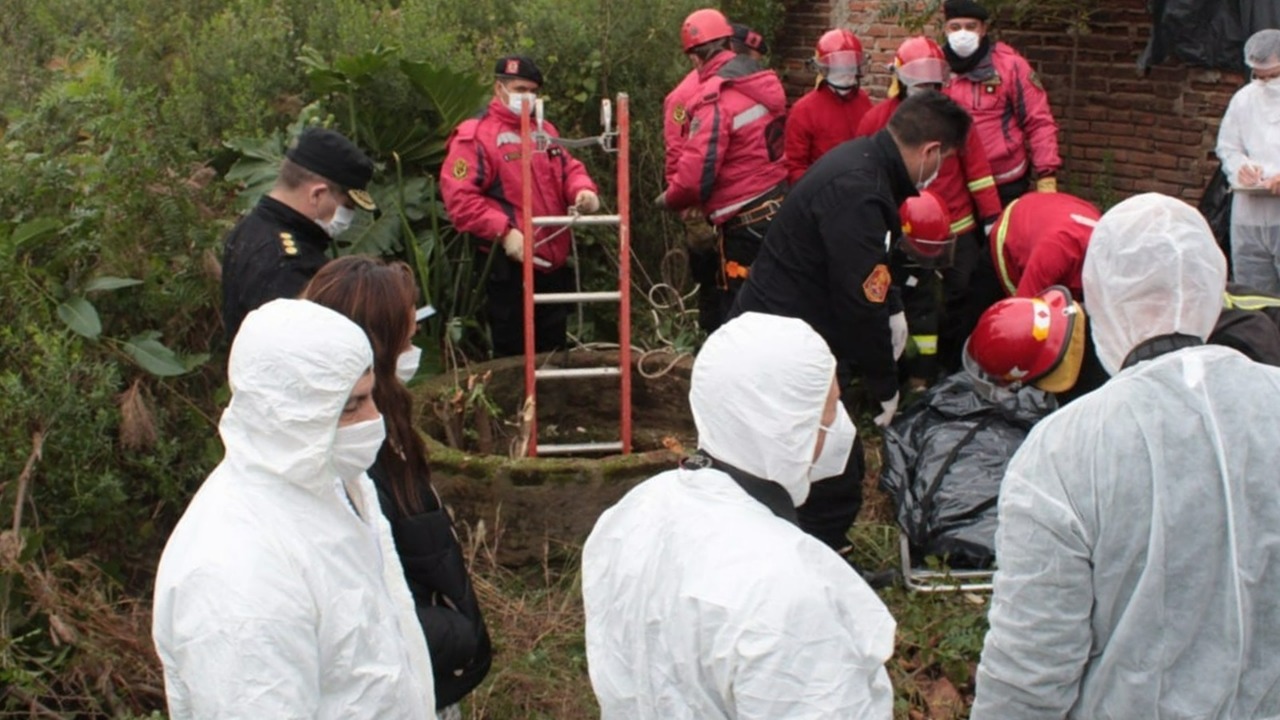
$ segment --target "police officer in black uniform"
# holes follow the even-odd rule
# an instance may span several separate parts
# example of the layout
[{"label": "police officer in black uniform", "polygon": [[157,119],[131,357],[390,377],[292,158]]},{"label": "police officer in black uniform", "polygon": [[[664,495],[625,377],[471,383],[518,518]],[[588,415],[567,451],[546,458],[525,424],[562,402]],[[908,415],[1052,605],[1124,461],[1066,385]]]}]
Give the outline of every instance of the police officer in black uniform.
[{"label": "police officer in black uniform", "polygon": [[286,154],[275,185],[226,237],[222,266],[222,318],[229,343],[234,338],[246,314],[272,299],[297,297],[311,277],[329,260],[327,253],[332,238],[350,226],[356,207],[372,211],[376,206],[366,190],[374,169],[371,160],[345,136],[331,129],[314,128],[306,130]]},{"label": "police officer in black uniform", "polygon": [[[888,316],[901,310],[901,302],[892,291],[887,237],[900,235],[899,205],[935,177],[943,159],[963,143],[971,122],[964,110],[939,92],[933,91],[905,99],[885,129],[871,137],[855,139],[839,145],[817,161],[784,199],[729,316],[753,311],[799,318],[809,323],[826,340],[838,362],[838,380],[845,389],[854,373],[861,375],[864,387],[882,408],[875,423],[885,427],[896,412],[899,391]],[[846,534],[860,507],[864,459],[858,442],[843,475],[814,483],[805,505],[797,509],[803,530],[839,551],[848,549]],[[847,392],[843,401],[855,415]]]}]

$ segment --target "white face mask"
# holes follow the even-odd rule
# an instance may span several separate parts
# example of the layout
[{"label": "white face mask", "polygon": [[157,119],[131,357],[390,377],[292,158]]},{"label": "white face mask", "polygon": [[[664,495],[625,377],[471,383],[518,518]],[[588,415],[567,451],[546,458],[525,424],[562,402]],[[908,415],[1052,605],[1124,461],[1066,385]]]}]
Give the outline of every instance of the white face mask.
[{"label": "white face mask", "polygon": [[856,435],[856,428],[844,407],[838,404],[836,410],[836,417],[831,426],[823,426],[826,436],[822,449],[809,470],[809,481],[813,482],[842,474],[848,462]]},{"label": "white face mask", "polygon": [[[942,154],[940,147],[937,150],[937,163],[931,175],[926,178],[922,177],[918,179],[916,186],[917,190],[924,190],[936,179],[940,171]],[[924,162],[921,167],[921,175],[923,175]]]},{"label": "white face mask", "polygon": [[976,32],[969,30],[958,30],[947,35],[947,42],[955,54],[962,58],[967,58],[973,55],[979,49],[981,38]]},{"label": "white face mask", "polygon": [[407,383],[415,376],[420,364],[422,349],[412,345],[410,348],[399,355],[397,359],[396,376],[403,383]]},{"label": "white face mask", "polygon": [[332,449],[332,463],[340,479],[346,482],[352,482],[373,465],[386,436],[383,418],[379,416],[373,419],[337,428]]},{"label": "white face mask", "polygon": [[355,216],[355,211],[339,204],[333,217],[327,221],[316,221],[325,231],[331,237],[335,237],[349,228],[353,221]]},{"label": "white face mask", "polygon": [[1268,96],[1275,97],[1280,96],[1280,76],[1265,79],[1259,78],[1254,78],[1253,83],[1259,85]]},{"label": "white face mask", "polygon": [[522,93],[508,92],[507,107],[518,117],[521,113],[522,103],[528,103],[530,115],[534,114],[537,95],[534,93]]}]

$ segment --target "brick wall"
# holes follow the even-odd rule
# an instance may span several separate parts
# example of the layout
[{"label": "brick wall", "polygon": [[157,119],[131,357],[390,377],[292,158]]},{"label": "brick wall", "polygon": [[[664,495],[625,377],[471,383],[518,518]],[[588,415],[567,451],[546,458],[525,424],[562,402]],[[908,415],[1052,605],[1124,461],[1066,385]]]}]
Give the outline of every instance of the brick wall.
[{"label": "brick wall", "polygon": [[[1190,68],[1170,62],[1156,67],[1141,77],[1135,64],[1149,37],[1151,20],[1143,0],[1115,0],[1107,11],[1097,16],[1089,34],[1081,36],[1075,66],[1075,91],[1072,95],[1072,38],[1059,27],[1032,24],[1021,28],[996,29],[999,37],[1019,50],[1040,74],[1061,129],[1060,142],[1064,163],[1062,182],[1073,191],[1098,202],[1113,202],[1139,192],[1158,191],[1196,202],[1218,162],[1212,155],[1218,126],[1229,99],[1245,80],[1236,73]],[[871,58],[870,75],[864,84],[876,101],[882,98],[889,79],[885,67],[905,32],[891,23],[877,20],[878,0],[796,0],[790,4],[784,28],[775,44],[788,93],[793,99],[813,86],[813,76],[803,65],[820,33],[832,27],[847,26],[860,37]],[[938,34],[936,26],[925,31]]]}]

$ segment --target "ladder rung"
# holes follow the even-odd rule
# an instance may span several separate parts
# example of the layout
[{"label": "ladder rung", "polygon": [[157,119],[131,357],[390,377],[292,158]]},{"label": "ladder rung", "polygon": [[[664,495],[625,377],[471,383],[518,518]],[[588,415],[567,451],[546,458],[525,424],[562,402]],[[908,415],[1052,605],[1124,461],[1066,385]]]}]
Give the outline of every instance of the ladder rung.
[{"label": "ladder rung", "polygon": [[603,442],[567,444],[538,444],[537,451],[539,455],[568,454],[573,454],[591,452],[622,452],[622,444],[619,440],[612,442]]},{"label": "ladder rung", "polygon": [[533,294],[534,304],[545,304],[587,302],[615,302],[621,299],[621,291],[603,291],[597,292],[544,293]]},{"label": "ladder rung", "polygon": [[619,215],[567,215],[565,216],[538,216],[532,218],[533,226],[538,227],[572,225],[618,225],[621,219]]},{"label": "ladder rung", "polygon": [[535,371],[535,379],[556,379],[613,376],[620,375],[620,367],[591,367],[589,368],[553,368],[539,369]]}]

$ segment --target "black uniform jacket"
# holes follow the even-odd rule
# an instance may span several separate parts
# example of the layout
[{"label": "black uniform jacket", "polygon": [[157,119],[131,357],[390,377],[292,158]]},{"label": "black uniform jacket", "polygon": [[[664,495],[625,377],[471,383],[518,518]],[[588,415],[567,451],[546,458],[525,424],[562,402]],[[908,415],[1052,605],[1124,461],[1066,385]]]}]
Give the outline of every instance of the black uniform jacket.
[{"label": "black uniform jacket", "polygon": [[730,313],[730,317],[752,311],[799,318],[809,323],[827,342],[837,360],[863,376],[863,382],[874,399],[885,402],[898,390],[888,317],[901,303],[891,295],[887,237],[900,235],[899,204],[917,191],[894,141],[885,129],[875,135],[842,143],[819,159],[791,190],[769,228],[764,244]]},{"label": "black uniform jacket", "polygon": [[222,267],[222,317],[228,340],[233,340],[246,314],[275,298],[295,298],[315,274],[328,260],[327,250],[331,242],[329,235],[311,219],[270,196],[264,196],[248,215],[234,227],[225,240]]},{"label": "black uniform jacket", "polygon": [[427,643],[433,669],[437,707],[443,708],[456,703],[479,684],[488,673],[492,658],[491,643],[468,572],[461,548],[446,509],[441,506],[433,491],[425,495],[428,511],[410,516],[403,515],[394,501],[388,478],[379,463],[368,470],[377,490],[382,510],[389,522],[395,544]]}]

